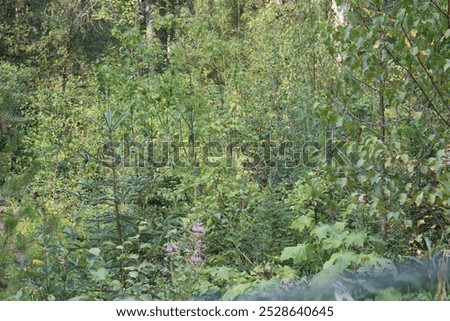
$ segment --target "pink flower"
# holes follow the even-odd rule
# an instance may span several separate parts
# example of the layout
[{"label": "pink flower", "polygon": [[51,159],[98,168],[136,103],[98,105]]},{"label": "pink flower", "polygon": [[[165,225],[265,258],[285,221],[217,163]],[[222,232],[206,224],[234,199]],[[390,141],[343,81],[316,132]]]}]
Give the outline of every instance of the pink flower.
[{"label": "pink flower", "polygon": [[190,259],[192,263],[197,264],[201,264],[203,260],[201,257],[202,256],[196,255],[192,255]]},{"label": "pink flower", "polygon": [[196,223],[192,226],[192,230],[193,232],[202,234],[206,231],[205,230],[204,226],[200,223]]},{"label": "pink flower", "polygon": [[167,255],[171,255],[178,250],[178,246],[175,244],[170,244],[166,246],[165,250]]},{"label": "pink flower", "polygon": [[361,194],[358,198],[358,202],[361,203],[366,203],[366,196],[365,194]]}]

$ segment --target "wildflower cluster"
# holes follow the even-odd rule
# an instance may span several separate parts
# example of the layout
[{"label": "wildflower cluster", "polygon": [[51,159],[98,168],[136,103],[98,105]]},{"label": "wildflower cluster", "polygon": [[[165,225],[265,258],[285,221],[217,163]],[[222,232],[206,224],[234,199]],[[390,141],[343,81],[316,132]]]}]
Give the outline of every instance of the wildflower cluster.
[{"label": "wildflower cluster", "polygon": [[[185,244],[189,250],[189,262],[194,265],[201,265],[203,261],[203,250],[205,246],[203,242],[203,239],[205,231],[205,227],[200,223],[194,223],[191,228],[191,232],[189,236],[188,240]],[[180,249],[178,245],[174,243],[171,243],[167,245],[165,247],[166,258],[173,258],[174,256]]]},{"label": "wildflower cluster", "polygon": [[165,251],[167,256],[170,257],[176,252],[178,251],[178,246],[175,244],[170,244],[166,246]]},{"label": "wildflower cluster", "polygon": [[193,232],[191,236],[192,238],[192,254],[190,258],[191,263],[195,264],[193,265],[198,265],[202,264],[203,260],[203,252],[204,246],[203,239],[205,231],[205,227],[200,223],[195,223],[192,227],[192,232]]}]

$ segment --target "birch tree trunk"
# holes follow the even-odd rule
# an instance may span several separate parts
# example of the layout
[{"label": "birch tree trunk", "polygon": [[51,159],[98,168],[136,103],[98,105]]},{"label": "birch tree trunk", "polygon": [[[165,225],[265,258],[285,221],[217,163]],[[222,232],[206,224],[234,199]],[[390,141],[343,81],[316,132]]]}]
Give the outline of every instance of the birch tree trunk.
[{"label": "birch tree trunk", "polygon": [[346,12],[348,8],[347,2],[345,0],[341,6],[338,6],[335,0],[333,0],[332,3],[332,9],[335,13],[335,27],[339,26],[343,26],[346,25]]},{"label": "birch tree trunk", "polygon": [[[346,13],[348,9],[348,5],[347,1],[344,1],[341,6],[338,6],[335,0],[332,0],[332,10],[334,11],[335,15],[335,20],[334,25],[335,29],[339,26],[344,26],[347,24]],[[339,63],[342,63],[345,58],[345,57],[340,54],[336,57]]]},{"label": "birch tree trunk", "polygon": [[147,45],[151,44],[153,40],[155,35],[153,26],[152,13],[152,6],[154,2],[153,0],[146,0],[144,1],[145,11],[145,17],[146,31],[146,35]]}]

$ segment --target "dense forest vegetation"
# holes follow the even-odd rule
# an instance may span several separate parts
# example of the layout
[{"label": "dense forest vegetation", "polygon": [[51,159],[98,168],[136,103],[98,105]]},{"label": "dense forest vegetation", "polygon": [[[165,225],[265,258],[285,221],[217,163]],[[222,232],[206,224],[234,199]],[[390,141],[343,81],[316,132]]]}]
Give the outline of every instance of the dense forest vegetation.
[{"label": "dense forest vegetation", "polygon": [[0,300],[160,300],[266,298],[275,299],[448,300],[448,261],[450,242],[450,3],[446,0],[350,0],[344,1],[306,0],[0,0]]}]

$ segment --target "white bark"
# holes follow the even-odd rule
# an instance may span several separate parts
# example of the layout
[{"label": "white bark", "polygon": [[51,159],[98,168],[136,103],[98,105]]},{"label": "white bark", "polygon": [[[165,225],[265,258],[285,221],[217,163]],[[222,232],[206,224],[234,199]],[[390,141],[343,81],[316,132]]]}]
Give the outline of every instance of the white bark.
[{"label": "white bark", "polygon": [[145,0],[145,14],[146,32],[146,36],[147,44],[150,45],[155,35],[154,32],[152,16],[152,10],[153,0]]},{"label": "white bark", "polygon": [[[347,23],[346,14],[348,9],[348,5],[347,1],[344,1],[341,6],[338,6],[335,0],[332,0],[332,9],[335,13],[335,20],[334,25],[335,29],[339,26],[345,26]],[[337,61],[342,63],[345,58],[344,56],[339,54],[337,57]]]},{"label": "white bark", "polygon": [[343,26],[346,25],[346,13],[348,9],[348,5],[346,1],[345,0],[341,6],[338,6],[335,0],[333,0],[332,3],[332,9],[335,13],[335,27],[339,26]]}]

